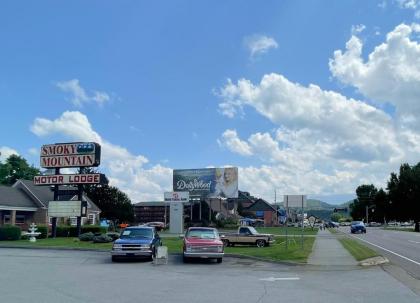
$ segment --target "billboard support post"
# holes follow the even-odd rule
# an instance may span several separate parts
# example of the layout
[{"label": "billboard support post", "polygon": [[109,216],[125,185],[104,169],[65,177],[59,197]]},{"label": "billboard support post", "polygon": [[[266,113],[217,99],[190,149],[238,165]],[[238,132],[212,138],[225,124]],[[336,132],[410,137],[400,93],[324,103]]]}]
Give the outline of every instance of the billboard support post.
[{"label": "billboard support post", "polygon": [[[57,217],[53,217],[52,220],[52,238],[56,238],[57,226]],[[54,185],[54,196],[53,200],[56,201],[58,200],[59,186],[60,185]],[[55,168],[55,173],[57,176],[60,172],[60,168]],[[48,237],[48,233],[47,231],[47,235]]]}]

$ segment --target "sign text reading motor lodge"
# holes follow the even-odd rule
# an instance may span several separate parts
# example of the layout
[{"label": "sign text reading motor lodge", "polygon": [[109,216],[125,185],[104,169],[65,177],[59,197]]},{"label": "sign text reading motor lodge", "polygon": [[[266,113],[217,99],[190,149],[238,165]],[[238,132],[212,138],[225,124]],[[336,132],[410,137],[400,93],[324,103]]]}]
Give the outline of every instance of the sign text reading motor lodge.
[{"label": "sign text reading motor lodge", "polygon": [[90,167],[99,166],[100,162],[100,145],[92,142],[77,142],[75,143],[64,143],[48,145],[44,145],[41,147],[40,162],[40,166],[44,168],[54,168],[77,167]]},{"label": "sign text reading motor lodge", "polygon": [[80,184],[101,184],[105,183],[105,176],[102,174],[65,174],[63,175],[51,175],[35,176],[33,181],[35,185],[59,185]]}]

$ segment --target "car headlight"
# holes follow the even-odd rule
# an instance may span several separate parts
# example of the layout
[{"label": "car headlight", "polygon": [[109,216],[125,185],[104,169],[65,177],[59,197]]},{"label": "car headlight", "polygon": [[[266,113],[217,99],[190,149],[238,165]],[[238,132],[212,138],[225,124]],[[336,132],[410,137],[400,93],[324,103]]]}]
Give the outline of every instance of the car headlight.
[{"label": "car headlight", "polygon": [[141,244],[140,247],[143,248],[149,248],[152,246],[149,244]]},{"label": "car headlight", "polygon": [[217,246],[218,253],[219,251],[220,253],[223,252],[223,245],[219,246]]},{"label": "car headlight", "polygon": [[192,248],[192,246],[188,245],[186,245],[186,250],[187,252],[191,252]]},{"label": "car headlight", "polygon": [[120,244],[114,244],[112,249],[115,250],[122,250],[122,245]]}]

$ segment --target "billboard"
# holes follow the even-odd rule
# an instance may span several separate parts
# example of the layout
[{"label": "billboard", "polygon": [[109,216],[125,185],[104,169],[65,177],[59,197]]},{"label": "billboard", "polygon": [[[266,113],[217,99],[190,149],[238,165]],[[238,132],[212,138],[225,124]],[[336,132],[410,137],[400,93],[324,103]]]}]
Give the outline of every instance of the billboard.
[{"label": "billboard", "polygon": [[191,196],[200,196],[206,198],[215,198],[219,197],[230,198],[238,198],[238,169],[235,167],[228,167],[224,168],[215,168],[193,169],[189,169],[173,170],[173,191],[188,191]]},{"label": "billboard", "polygon": [[305,208],[307,207],[306,202],[306,195],[284,195],[284,204],[286,207],[299,208]]},{"label": "billboard", "polygon": [[100,153],[101,149],[99,144],[92,142],[75,142],[73,143],[63,143],[47,145],[43,145],[41,148],[40,159],[40,166],[44,168],[54,168],[77,167],[92,167],[99,166],[100,162]]},{"label": "billboard", "polygon": [[103,184],[107,182],[105,175],[101,174],[64,174],[62,175],[43,175],[35,176],[33,180],[34,185],[62,185],[83,184]]}]

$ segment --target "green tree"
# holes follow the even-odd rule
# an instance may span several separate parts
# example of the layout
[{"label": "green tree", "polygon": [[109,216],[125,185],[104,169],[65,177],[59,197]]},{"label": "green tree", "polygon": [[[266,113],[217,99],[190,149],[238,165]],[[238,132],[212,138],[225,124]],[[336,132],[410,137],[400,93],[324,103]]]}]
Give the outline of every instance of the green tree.
[{"label": "green tree", "polygon": [[344,218],[344,216],[342,214],[338,213],[332,213],[330,217],[331,221],[337,222],[341,221],[339,220]]},{"label": "green tree", "polygon": [[378,191],[374,185],[370,184],[371,185],[360,185],[356,190],[357,199],[354,200],[352,204],[350,204],[351,211],[351,215],[354,220],[361,220],[366,218],[366,207],[374,206],[374,202]]},{"label": "green tree", "polygon": [[127,195],[116,187],[105,185],[97,185],[93,186],[86,186],[86,192],[89,198],[102,210],[101,217],[106,218],[115,222],[134,222],[134,210],[131,201]]},{"label": "green tree", "polygon": [[10,155],[6,160],[4,164],[0,162],[0,184],[7,185],[9,186],[14,184],[18,179],[32,180],[35,175],[39,175],[40,173],[39,169],[33,166],[29,166],[27,162],[24,158],[17,155]]}]

